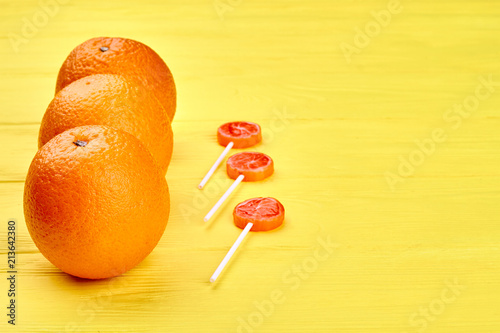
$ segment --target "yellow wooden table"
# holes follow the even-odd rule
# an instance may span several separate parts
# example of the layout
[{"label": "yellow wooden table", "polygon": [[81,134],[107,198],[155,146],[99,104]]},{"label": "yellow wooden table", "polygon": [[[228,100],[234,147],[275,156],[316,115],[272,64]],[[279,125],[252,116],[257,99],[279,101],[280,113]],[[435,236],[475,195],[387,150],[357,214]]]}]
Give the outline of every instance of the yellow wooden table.
[{"label": "yellow wooden table", "polygon": [[[0,111],[0,319],[0,332],[279,332],[488,333],[500,331],[500,110],[500,5],[499,1],[373,0],[364,1],[214,0],[186,1],[2,0],[0,4]],[[172,69],[178,89],[178,108],[174,123],[175,149],[167,178],[171,191],[171,216],[164,236],[152,254],[137,267],[119,278],[100,281],[80,281],[57,270],[38,252],[25,227],[22,202],[25,174],[35,153],[40,120],[53,95],[58,68],[73,47],[94,36],[122,36],[142,41],[157,51]],[[255,149],[271,155],[275,159],[276,174],[261,183],[247,183],[237,190],[211,224],[203,224],[203,217],[231,182],[221,167],[203,192],[195,188],[221,149],[216,142],[216,128],[224,122],[242,119],[261,123],[265,141]],[[207,280],[241,231],[232,224],[231,211],[237,203],[253,196],[275,196],[286,208],[286,226],[273,232],[250,234],[215,286]],[[9,218],[17,222],[16,326],[9,325],[7,236]]]}]

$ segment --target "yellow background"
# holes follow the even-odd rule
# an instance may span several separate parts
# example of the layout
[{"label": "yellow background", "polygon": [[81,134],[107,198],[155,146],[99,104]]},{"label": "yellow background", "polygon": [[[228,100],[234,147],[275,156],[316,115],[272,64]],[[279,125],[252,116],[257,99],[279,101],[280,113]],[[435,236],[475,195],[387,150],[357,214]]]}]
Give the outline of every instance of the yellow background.
[{"label": "yellow background", "polygon": [[[500,82],[500,5],[499,1],[403,0],[395,7],[384,0],[354,1],[220,0],[186,1],[121,1],[67,0],[53,8],[54,1],[0,1],[0,212],[0,308],[0,331],[37,332],[378,332],[391,333],[436,332],[500,332],[500,191],[500,142],[499,129],[500,83],[487,90],[480,88],[480,77]],[[160,53],[172,71],[178,88],[178,109],[174,122],[175,150],[167,177],[171,191],[171,215],[164,237],[151,255],[137,267],[119,278],[101,281],[82,281],[60,272],[41,255],[33,243],[24,224],[22,197],[25,175],[35,153],[39,123],[53,95],[58,69],[69,52],[78,44],[94,36],[120,36],[140,40]],[[204,225],[202,218],[231,182],[221,167],[203,192],[195,188],[222,148],[216,143],[216,129],[221,123],[240,119],[255,121],[263,126],[264,142],[255,149],[273,156],[277,173],[261,183],[243,183],[212,222]],[[286,208],[286,226],[270,233],[251,233],[216,285],[207,281],[241,230],[232,225],[231,210],[239,202],[254,196],[275,196]],[[16,218],[18,226],[18,273],[17,326],[6,325],[7,219]],[[429,142],[435,131],[443,131],[445,139],[426,146],[433,154],[423,155],[416,142]],[[398,10],[381,28],[372,14],[389,8]],[[453,106],[478,101],[468,116],[458,116]],[[341,50],[348,44],[357,49],[349,58]],[[320,245],[328,240],[334,244],[330,255]],[[372,37],[363,38],[359,31],[368,28]],[[483,99],[474,98],[478,85]],[[36,22],[35,30],[25,27]]]}]

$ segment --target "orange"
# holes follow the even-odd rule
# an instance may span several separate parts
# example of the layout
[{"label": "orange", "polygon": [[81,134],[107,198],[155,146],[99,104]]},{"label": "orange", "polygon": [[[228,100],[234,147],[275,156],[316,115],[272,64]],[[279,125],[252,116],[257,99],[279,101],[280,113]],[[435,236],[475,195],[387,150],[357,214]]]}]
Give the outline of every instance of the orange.
[{"label": "orange", "polygon": [[250,231],[268,231],[277,228],[282,225],[283,221],[284,221],[285,211],[283,206],[277,199],[269,197],[265,198],[260,197],[256,198],[252,198],[238,204],[233,211],[234,224],[238,227],[244,229],[248,223],[254,223]]},{"label": "orange", "polygon": [[233,148],[245,148],[253,146],[257,144],[262,141],[262,138],[260,126],[258,124],[244,121],[238,121],[236,122],[232,122],[226,123],[220,126],[217,133],[218,143],[223,146],[227,146],[231,142],[233,142]]},{"label": "orange", "polygon": [[165,63],[156,52],[146,45],[134,40],[123,38],[98,37],[88,40],[76,47],[67,57],[59,71],[56,87],[56,93],[72,82],[89,75],[96,74],[119,74],[127,76],[131,79],[137,80],[154,94],[162,104],[172,122],[176,108],[176,89],[172,74]]},{"label": "orange", "polygon": [[54,137],[37,152],[30,166],[25,183],[24,198],[24,211],[27,227],[34,242],[42,254],[52,263],[66,273],[82,278],[97,279],[120,275],[140,263],[155,247],[162,236],[169,217],[169,193],[167,183],[151,154],[137,138],[126,132],[103,126],[83,126],[70,129]]},{"label": "orange", "polygon": [[162,106],[154,96],[143,86],[135,84],[120,76],[109,74],[99,74],[88,76],[73,82],[58,92],[48,107],[42,121],[39,134],[39,148],[55,136],[71,128],[86,125],[103,125],[117,128],[134,135],[149,149],[165,175],[171,158],[173,146],[173,135],[169,118],[165,113]]},{"label": "orange", "polygon": [[274,171],[274,164],[272,159],[268,155],[257,152],[242,152],[233,155],[226,161],[227,173],[230,178],[235,179],[240,175],[244,175],[243,181],[257,181],[262,180],[272,175]]}]

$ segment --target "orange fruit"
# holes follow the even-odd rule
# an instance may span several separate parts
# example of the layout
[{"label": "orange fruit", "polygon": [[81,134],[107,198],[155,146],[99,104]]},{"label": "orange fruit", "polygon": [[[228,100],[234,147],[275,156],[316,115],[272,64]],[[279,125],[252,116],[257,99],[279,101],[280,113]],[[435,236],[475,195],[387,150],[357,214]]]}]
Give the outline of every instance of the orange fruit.
[{"label": "orange fruit", "polygon": [[240,175],[244,175],[243,181],[257,181],[262,180],[272,175],[274,171],[274,164],[272,159],[268,155],[257,152],[242,152],[233,155],[226,161],[227,173],[230,178],[235,179]]},{"label": "orange fruit", "polygon": [[217,133],[218,143],[223,146],[227,146],[231,142],[233,142],[233,148],[245,148],[253,146],[257,144],[262,141],[261,129],[258,124],[244,121],[239,121],[233,122],[226,123],[220,126]]},{"label": "orange fruit", "polygon": [[282,225],[283,221],[284,221],[285,211],[283,206],[277,199],[269,197],[265,198],[260,197],[256,198],[252,198],[238,204],[233,211],[234,222],[237,227],[244,229],[248,223],[254,223],[250,231],[268,231],[277,228]]},{"label": "orange fruit", "polygon": [[136,84],[119,75],[105,74],[89,75],[73,82],[58,92],[48,107],[44,115],[39,132],[39,148],[55,136],[71,128],[86,125],[103,125],[120,129],[136,136],[150,151],[165,175],[171,158],[173,146],[173,135],[169,118],[164,112],[162,106],[154,96],[144,87]]},{"label": "orange fruit", "polygon": [[98,37],[90,39],[79,45],[69,54],[59,71],[56,86],[56,93],[72,82],[89,75],[96,74],[119,74],[127,76],[131,79],[137,80],[153,93],[162,104],[172,122],[176,108],[176,89],[172,74],[165,63],[156,52],[146,45],[134,40],[123,38]]},{"label": "orange fruit", "polygon": [[169,193],[167,183],[151,154],[137,138],[123,131],[103,126],[83,126],[70,129],[54,137],[37,152],[30,166],[25,183],[24,198],[24,212],[28,231],[39,250],[49,261],[66,273],[82,278],[97,279],[117,276],[136,266],[155,248],[163,233],[169,217]]}]

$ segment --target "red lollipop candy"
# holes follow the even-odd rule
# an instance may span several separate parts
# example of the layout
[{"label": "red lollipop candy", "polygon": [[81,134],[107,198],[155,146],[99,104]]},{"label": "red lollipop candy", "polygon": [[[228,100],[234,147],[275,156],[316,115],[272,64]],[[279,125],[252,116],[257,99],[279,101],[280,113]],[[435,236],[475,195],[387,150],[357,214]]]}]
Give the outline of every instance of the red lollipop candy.
[{"label": "red lollipop candy", "polygon": [[249,231],[267,231],[277,228],[283,224],[285,212],[283,206],[278,200],[269,197],[265,198],[260,197],[246,200],[236,206],[233,212],[234,222],[236,226],[243,229],[243,230],[214,273],[210,279],[210,282],[215,282],[218,277],[242,241]]},{"label": "red lollipop candy", "polygon": [[265,198],[259,197],[250,199],[249,199],[237,205],[234,210],[233,213],[234,222],[237,227],[244,229],[249,224],[254,224],[250,231],[268,231],[277,228],[283,224],[285,213],[283,205],[279,201],[274,198],[269,197]]},{"label": "red lollipop candy", "polygon": [[221,125],[218,129],[217,137],[219,145],[226,146],[233,141],[233,148],[246,148],[251,147],[257,144],[262,141],[261,129],[259,125],[255,123],[243,121],[239,121],[235,122],[231,122]]},{"label": "red lollipop candy", "polygon": [[268,155],[258,152],[242,152],[231,156],[227,161],[227,173],[230,178],[235,179],[240,175],[244,175],[244,181],[257,181],[262,180],[272,175],[274,171],[274,164],[272,159]]}]

